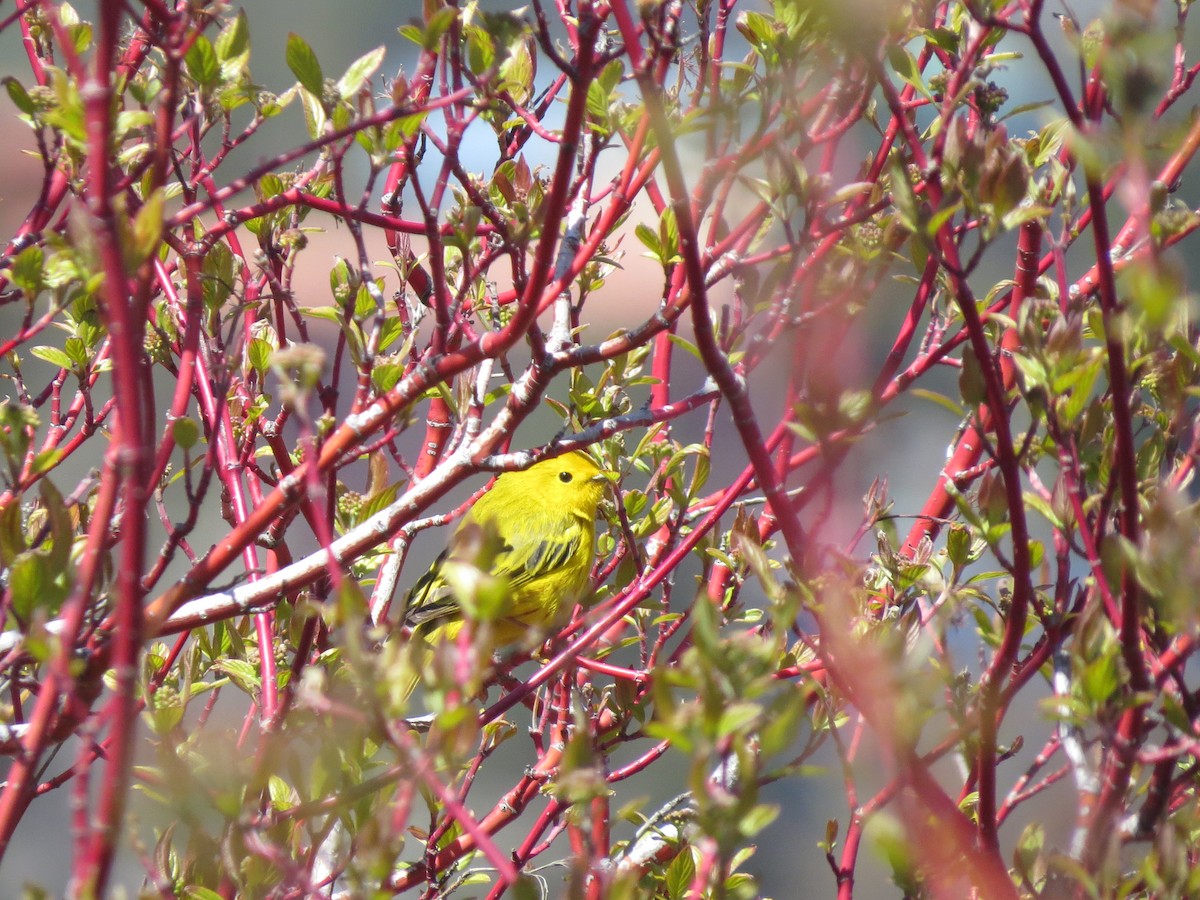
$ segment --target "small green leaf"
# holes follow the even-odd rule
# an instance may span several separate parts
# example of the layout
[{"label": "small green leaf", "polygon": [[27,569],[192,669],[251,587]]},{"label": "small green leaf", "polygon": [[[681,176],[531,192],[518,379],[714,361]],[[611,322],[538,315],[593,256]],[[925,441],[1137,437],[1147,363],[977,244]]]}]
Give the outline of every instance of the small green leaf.
[{"label": "small green leaf", "polygon": [[291,786],[278,775],[270,775],[268,782],[268,790],[273,807],[280,812],[289,809],[296,803],[296,796]]},{"label": "small green leaf", "polygon": [[300,98],[305,117],[305,121],[308,133],[311,138],[316,140],[325,132],[328,119],[320,95],[306,90],[300,92]]},{"label": "small green leaf", "polygon": [[34,356],[61,368],[70,371],[74,369],[74,362],[62,349],[46,346],[34,346],[28,351]]},{"label": "small green leaf", "polygon": [[336,308],[329,306],[305,306],[299,308],[300,314],[305,317],[324,320],[340,324],[342,320],[341,312]]},{"label": "small green leaf", "polygon": [[182,721],[185,709],[183,701],[177,691],[164,685],[155,691],[148,704],[148,717],[152,730],[157,734],[161,735],[169,733]]},{"label": "small green leaf", "polygon": [[92,359],[87,344],[79,337],[71,336],[65,341],[63,349],[76,368],[81,369],[86,368]]},{"label": "small green leaf", "polygon": [[230,20],[221,31],[216,40],[215,47],[216,54],[223,65],[229,62],[242,58],[249,50],[249,33],[245,10],[239,10],[236,16]]},{"label": "small green leaf", "polygon": [[130,244],[126,249],[126,264],[132,273],[144,262],[152,257],[157,251],[161,238],[163,225],[164,193],[159,190],[153,192],[138,211],[134,219]]},{"label": "small green leaf", "polygon": [[947,535],[947,555],[953,565],[959,569],[964,568],[971,559],[972,539],[969,530],[964,526],[958,523],[952,523]]},{"label": "small green leaf", "polygon": [[695,860],[690,848],[685,847],[672,861],[667,870],[665,879],[669,900],[677,900],[684,897],[695,876]]},{"label": "small green leaf", "polygon": [[87,23],[80,23],[69,26],[68,30],[74,50],[77,55],[85,53],[90,47],[92,42],[93,30],[91,25]]},{"label": "small green leaf", "polygon": [[659,223],[659,232],[660,246],[665,256],[670,256],[662,261],[666,263],[679,261],[679,235],[675,212],[673,207],[668,207],[663,213]]},{"label": "small green leaf", "polygon": [[200,886],[190,885],[183,889],[182,896],[183,900],[222,900],[222,895],[210,889]]},{"label": "small green leaf", "polygon": [[223,659],[214,663],[213,668],[229,676],[235,685],[245,692],[253,697],[257,696],[260,682],[258,672],[255,667],[245,660],[229,659]]},{"label": "small green leaf", "polygon": [[1115,655],[1111,652],[1106,654],[1088,663],[1080,674],[1079,683],[1082,688],[1084,696],[1097,706],[1105,704],[1118,688],[1121,678]]},{"label": "small green leaf", "polygon": [[886,50],[888,60],[899,77],[928,99],[933,98],[925,84],[915,58],[903,47],[895,43],[889,43]]},{"label": "small green leaf", "polygon": [[1018,871],[1023,874],[1032,882],[1035,877],[1035,868],[1040,862],[1045,840],[1044,827],[1041,822],[1032,822],[1025,827],[1020,836],[1013,855],[1015,865]]},{"label": "small green leaf", "polygon": [[968,345],[963,348],[962,359],[962,367],[959,378],[959,386],[960,394],[966,404],[974,406],[983,402],[986,392],[986,387],[983,371],[972,347]]},{"label": "small green leaf", "polygon": [[910,391],[911,395],[931,402],[947,410],[956,417],[961,418],[964,414],[964,410],[963,406],[948,397],[937,392],[920,388],[915,388]]},{"label": "small green leaf", "polygon": [[345,306],[356,293],[359,282],[358,274],[352,270],[345,259],[339,256],[335,258],[335,263],[331,269],[329,278],[331,291],[334,301],[340,306]]},{"label": "small green leaf", "polygon": [[338,93],[344,99],[349,99],[357,94],[362,87],[381,65],[386,51],[382,45],[360,57],[351,64],[337,84]]},{"label": "small green leaf", "polygon": [[27,622],[36,609],[44,609],[50,614],[54,614],[67,594],[65,571],[54,571],[46,554],[39,551],[28,551],[16,557],[9,571],[9,586],[11,594],[13,613]]},{"label": "small green leaf", "polygon": [[927,29],[924,33],[926,40],[949,53],[958,53],[959,50],[960,38],[957,32],[947,28],[941,27],[937,28]]},{"label": "small green leaf", "polygon": [[452,7],[443,7],[430,14],[423,30],[410,26],[402,27],[399,32],[404,36],[418,43],[424,50],[432,52],[437,49],[442,37],[450,27],[460,12]]},{"label": "small green leaf", "polygon": [[185,56],[185,65],[188,73],[202,89],[207,90],[216,85],[220,77],[220,67],[216,53],[210,40],[204,35],[200,33]]},{"label": "small green leaf", "polygon": [[185,417],[177,419],[172,423],[172,435],[176,445],[186,450],[196,446],[200,436],[200,429],[194,420]]},{"label": "small green leaf", "polygon": [[661,245],[658,234],[645,223],[640,223],[635,226],[635,235],[647,248],[653,258],[661,260],[663,255]]},{"label": "small green leaf", "polygon": [[1024,499],[1025,505],[1041,514],[1050,524],[1056,528],[1062,528],[1062,523],[1050,504],[1041,495],[1031,491],[1024,493]]},{"label": "small green leaf", "polygon": [[270,364],[270,358],[276,348],[268,341],[261,338],[253,338],[247,352],[248,360],[253,369],[261,374],[266,372]]},{"label": "small green leaf", "polygon": [[14,561],[19,555],[27,550],[27,545],[22,525],[21,510],[21,502],[11,500],[0,508],[0,564],[6,567],[11,567]]},{"label": "small green leaf", "polygon": [[25,293],[29,298],[36,297],[41,291],[45,285],[44,278],[45,254],[41,247],[35,245],[28,247],[19,254],[14,260],[11,267],[11,278]]},{"label": "small green leaf", "polygon": [[365,521],[394,502],[397,496],[401,482],[397,483],[383,489],[372,495],[364,504],[360,513],[360,521]]},{"label": "small green leaf", "polygon": [[63,459],[65,454],[63,448],[51,448],[40,452],[35,456],[31,466],[31,470],[33,474],[43,474],[54,468]]},{"label": "small green leaf", "polygon": [[367,283],[363,283],[359,285],[355,298],[354,313],[354,318],[359,322],[380,311],[377,306],[376,299]]},{"label": "small green leaf", "polygon": [[3,79],[7,91],[13,103],[22,114],[32,115],[36,109],[32,99],[22,85],[12,75]]},{"label": "small green leaf", "polygon": [[232,252],[224,242],[216,242],[209,251],[202,264],[202,285],[205,307],[211,310],[219,308],[232,293],[234,277],[234,260]]},{"label": "small green leaf", "polygon": [[260,194],[263,199],[269,199],[280,194],[284,191],[284,185],[282,179],[277,174],[271,173],[267,173],[259,180],[258,187]]},{"label": "small green leaf", "polygon": [[777,805],[761,804],[751,809],[739,822],[739,830],[744,837],[751,838],[758,834],[772,823],[778,817],[780,810]]},{"label": "small green leaf", "polygon": [[300,36],[294,33],[289,33],[285,56],[288,67],[303,87],[313,95],[319,97],[323,94],[324,77],[318,60],[310,45]]}]

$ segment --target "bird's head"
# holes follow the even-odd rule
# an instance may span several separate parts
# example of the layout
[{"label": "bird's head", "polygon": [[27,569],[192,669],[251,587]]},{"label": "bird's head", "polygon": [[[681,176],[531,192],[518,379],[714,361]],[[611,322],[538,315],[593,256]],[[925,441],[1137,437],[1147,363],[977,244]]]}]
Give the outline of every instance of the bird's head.
[{"label": "bird's head", "polygon": [[504,474],[501,480],[529,495],[549,507],[569,510],[588,518],[593,518],[606,488],[611,483],[612,473],[603,469],[589,456],[581,451],[573,451],[562,456],[541,461],[524,471]]}]

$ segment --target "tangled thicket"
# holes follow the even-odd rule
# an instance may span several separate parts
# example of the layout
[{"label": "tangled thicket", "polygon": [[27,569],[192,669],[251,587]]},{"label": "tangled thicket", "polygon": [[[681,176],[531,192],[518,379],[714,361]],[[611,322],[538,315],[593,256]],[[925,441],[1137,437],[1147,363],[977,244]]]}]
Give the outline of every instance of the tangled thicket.
[{"label": "tangled thicket", "polygon": [[[36,852],[23,823],[34,804],[60,809],[76,895],[104,895],[119,852],[142,868],[148,893],[194,897],[500,893],[587,896],[753,896],[763,829],[807,862],[810,892],[851,896],[871,854],[906,895],[1188,896],[1199,893],[1197,611],[1200,524],[1193,491],[1200,354],[1183,260],[1200,219],[1182,198],[1199,141],[1187,4],[1117,3],[1088,24],[1039,0],[915,2],[537,0],[520,13],[432,0],[399,32],[405,66],[381,47],[335,73],[294,33],[285,54],[296,83],[279,94],[253,80],[248,16],[224,3],[98,0],[94,23],[52,0],[25,0],[0,25],[21,33],[29,70],[4,82],[43,167],[37,198],[3,250],[0,522],[4,783],[0,793],[0,854]],[[417,703],[396,689],[412,673],[397,626],[406,589],[428,560],[408,551],[462,516],[449,491],[578,447],[620,474],[598,545],[593,597],[564,628],[483,660],[486,611],[435,659]],[[945,461],[896,457],[862,498],[863,447],[944,426]],[[795,846],[796,814],[763,794],[783,782],[819,787],[803,813],[829,822],[819,846]],[[309,139],[252,164],[269,121],[302,116]],[[1041,82],[1039,103],[1018,106],[1003,86]]]}]

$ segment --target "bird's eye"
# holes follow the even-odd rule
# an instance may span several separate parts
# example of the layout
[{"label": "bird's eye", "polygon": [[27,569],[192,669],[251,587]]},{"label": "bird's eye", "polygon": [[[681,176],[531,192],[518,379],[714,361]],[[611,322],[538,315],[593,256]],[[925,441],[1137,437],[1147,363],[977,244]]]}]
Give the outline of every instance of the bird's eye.
[{"label": "bird's eye", "polygon": [[568,471],[561,471],[558,476],[561,482],[566,483],[570,483],[573,479],[573,475]]}]

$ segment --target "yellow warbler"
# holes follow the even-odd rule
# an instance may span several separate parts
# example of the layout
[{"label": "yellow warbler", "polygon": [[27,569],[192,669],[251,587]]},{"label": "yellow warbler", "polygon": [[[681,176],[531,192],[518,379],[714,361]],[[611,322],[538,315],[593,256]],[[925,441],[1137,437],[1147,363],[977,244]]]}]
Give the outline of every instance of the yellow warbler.
[{"label": "yellow warbler", "polygon": [[[586,589],[594,557],[594,519],[609,477],[584,452],[576,451],[557,458],[540,461],[527,470],[501,473],[492,488],[477,501],[458,526],[446,550],[414,586],[408,597],[403,623],[412,627],[422,669],[436,645],[456,638],[464,623],[464,612],[458,601],[485,580],[484,588],[501,592],[484,616],[490,623],[492,645],[512,644],[533,630],[552,627],[572,606]],[[419,678],[415,673],[402,689],[403,696],[410,694]]]}]

